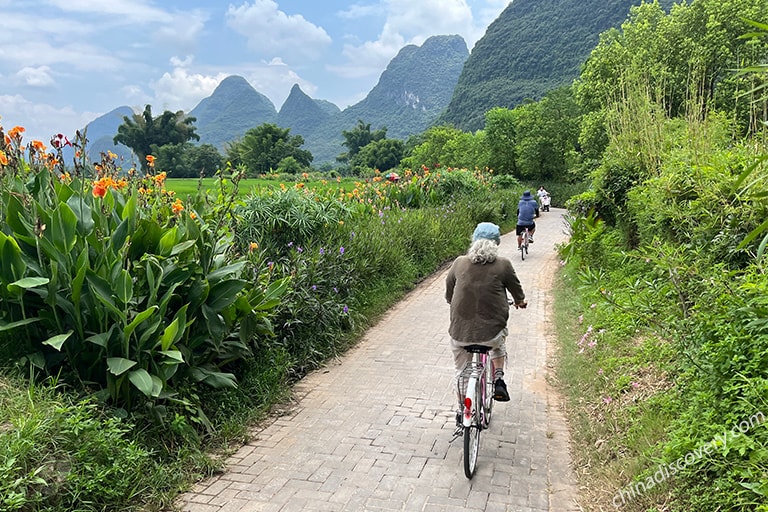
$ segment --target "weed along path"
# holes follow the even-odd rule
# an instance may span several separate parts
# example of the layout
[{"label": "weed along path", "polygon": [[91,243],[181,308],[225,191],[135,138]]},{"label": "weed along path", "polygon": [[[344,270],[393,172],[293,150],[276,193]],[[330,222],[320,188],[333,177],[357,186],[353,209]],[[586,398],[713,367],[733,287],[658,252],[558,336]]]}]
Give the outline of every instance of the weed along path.
[{"label": "weed along path", "polygon": [[300,381],[295,387],[295,408],[253,433],[253,439],[228,459],[226,472],[197,484],[192,491],[179,497],[178,506],[186,512],[317,511],[538,511],[567,512],[579,510],[575,480],[570,468],[568,431],[557,394],[547,385],[548,359],[555,345],[549,338],[554,275],[559,263],[554,246],[565,238],[562,210],[554,209],[538,218],[535,242],[524,262],[519,259],[514,232],[503,237],[500,254],[511,258],[526,292],[530,307],[510,312],[506,378],[512,401],[495,404],[492,425],[481,437],[477,473],[471,481],[464,478],[461,439],[450,443],[455,426],[452,358],[448,342],[448,306],[444,299],[445,269],[428,278],[387,313],[346,355]]}]

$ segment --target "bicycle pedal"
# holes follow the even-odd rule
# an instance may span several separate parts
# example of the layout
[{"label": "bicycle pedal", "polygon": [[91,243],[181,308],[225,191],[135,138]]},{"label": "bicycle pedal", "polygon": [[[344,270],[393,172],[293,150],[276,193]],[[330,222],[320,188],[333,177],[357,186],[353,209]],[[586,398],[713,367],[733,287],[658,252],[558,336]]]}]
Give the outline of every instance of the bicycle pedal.
[{"label": "bicycle pedal", "polygon": [[451,443],[460,437],[463,437],[463,433],[464,427],[457,427],[448,443]]}]

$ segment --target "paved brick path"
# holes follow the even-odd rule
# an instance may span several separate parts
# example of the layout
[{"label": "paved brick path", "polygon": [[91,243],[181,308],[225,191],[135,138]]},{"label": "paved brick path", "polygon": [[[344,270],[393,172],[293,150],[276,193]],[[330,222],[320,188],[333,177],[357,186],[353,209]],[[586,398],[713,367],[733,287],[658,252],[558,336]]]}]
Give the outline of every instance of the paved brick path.
[{"label": "paved brick path", "polygon": [[542,511],[565,512],[580,510],[576,502],[576,488],[569,464],[568,431],[559,407],[559,399],[547,382],[548,332],[551,316],[551,288],[558,261],[554,245],[565,238],[561,210],[553,209],[537,220],[536,241],[524,263],[519,259],[514,233],[503,236],[501,254],[511,258],[526,292],[529,306],[526,310],[510,310],[509,360],[506,375],[511,402],[496,404],[491,428],[482,434],[477,473],[471,481],[464,478],[461,439],[449,444],[454,428],[453,362],[448,346],[448,306],[444,299],[445,269],[425,281],[386,314],[344,358],[303,379],[295,388],[295,409],[254,434],[253,439],[230,458],[227,472],[197,485],[192,491],[181,496],[178,503],[185,512],[318,511],[486,511]]}]

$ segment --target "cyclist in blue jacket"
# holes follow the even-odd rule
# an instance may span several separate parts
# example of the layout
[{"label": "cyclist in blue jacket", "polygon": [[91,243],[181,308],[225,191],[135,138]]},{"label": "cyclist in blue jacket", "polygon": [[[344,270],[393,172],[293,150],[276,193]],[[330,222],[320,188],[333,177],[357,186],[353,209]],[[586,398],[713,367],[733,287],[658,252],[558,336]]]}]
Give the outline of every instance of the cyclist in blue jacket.
[{"label": "cyclist in blue jacket", "polygon": [[540,216],[539,204],[528,189],[523,194],[519,202],[517,211],[518,215],[516,229],[518,250],[522,244],[522,235],[527,227],[529,231],[529,243],[534,243],[533,237],[536,227],[534,219]]}]

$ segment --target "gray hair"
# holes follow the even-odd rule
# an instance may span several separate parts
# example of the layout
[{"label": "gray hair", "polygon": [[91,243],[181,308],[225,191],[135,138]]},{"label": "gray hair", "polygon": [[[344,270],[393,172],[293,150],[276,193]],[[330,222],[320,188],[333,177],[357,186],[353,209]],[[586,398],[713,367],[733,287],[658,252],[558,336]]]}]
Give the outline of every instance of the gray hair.
[{"label": "gray hair", "polygon": [[493,240],[486,239],[479,239],[473,242],[467,253],[468,256],[473,263],[482,263],[482,264],[494,262],[497,258],[499,245]]}]

